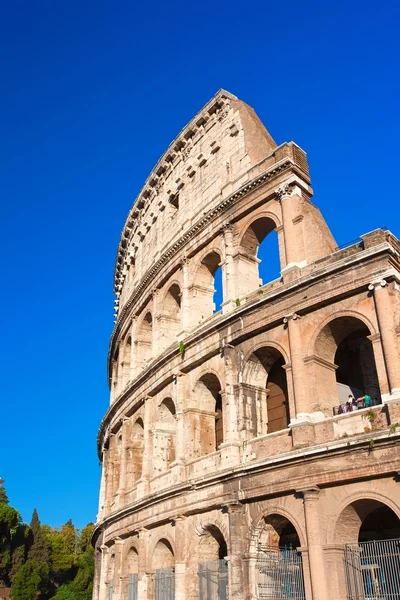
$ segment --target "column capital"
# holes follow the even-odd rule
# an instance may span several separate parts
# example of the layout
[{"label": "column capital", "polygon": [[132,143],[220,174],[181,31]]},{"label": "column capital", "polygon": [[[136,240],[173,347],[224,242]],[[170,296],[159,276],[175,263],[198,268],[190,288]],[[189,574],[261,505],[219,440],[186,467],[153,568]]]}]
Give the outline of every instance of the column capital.
[{"label": "column capital", "polygon": [[114,544],[120,546],[124,544],[124,540],[122,538],[118,537],[116,537],[114,541]]},{"label": "column capital", "polygon": [[290,321],[294,321],[300,319],[301,317],[300,315],[294,312],[284,317],[283,322],[285,325]]},{"label": "column capital", "polygon": [[387,286],[388,284],[386,280],[387,279],[379,279],[381,280],[376,281],[378,280],[373,281],[369,284],[368,289],[370,291],[378,291],[383,288]]},{"label": "column capital", "polygon": [[293,193],[293,191],[292,182],[287,181],[282,183],[279,187],[275,189],[275,193],[280,201],[281,201],[286,198],[290,198]]},{"label": "column capital", "polygon": [[304,501],[317,500],[319,499],[319,497],[321,490],[318,486],[314,486],[310,485],[312,486],[307,486],[302,488],[298,488],[296,491],[297,494],[301,494],[303,497]]}]

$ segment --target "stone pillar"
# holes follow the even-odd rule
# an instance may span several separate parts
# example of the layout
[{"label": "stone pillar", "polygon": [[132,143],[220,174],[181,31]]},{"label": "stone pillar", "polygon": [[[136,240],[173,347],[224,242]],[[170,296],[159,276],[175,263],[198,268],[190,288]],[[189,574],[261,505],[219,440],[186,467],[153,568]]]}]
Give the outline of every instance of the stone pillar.
[{"label": "stone pillar", "polygon": [[137,363],[137,317],[134,317],[132,321],[131,330],[131,349],[130,372],[130,380],[134,379],[134,377],[138,374]]},{"label": "stone pillar", "polygon": [[378,282],[371,283],[368,288],[373,294],[383,351],[391,396],[397,399],[400,397],[400,360],[395,321],[394,318],[394,308],[390,294],[389,287],[385,279]]},{"label": "stone pillar", "polygon": [[107,600],[106,595],[107,597],[107,584],[106,577],[107,579],[108,561],[108,553],[109,549],[106,545],[102,545],[100,549],[102,554],[101,559],[101,568],[99,588],[99,595],[98,600]]},{"label": "stone pillar", "polygon": [[114,587],[113,600],[123,600],[121,596],[122,571],[123,569],[123,550],[124,542],[121,538],[117,537],[115,540],[115,554],[114,573],[114,577],[113,579],[114,583]]},{"label": "stone pillar", "polygon": [[235,268],[233,256],[234,255],[233,232],[233,225],[229,223],[223,227],[224,247],[223,281],[223,299],[222,308],[223,314],[230,312],[236,308],[236,297],[237,297]]},{"label": "stone pillar", "polygon": [[155,288],[152,293],[152,350],[151,354],[152,358],[158,356],[159,352],[159,335],[160,327],[159,310],[160,290]]},{"label": "stone pillar", "polygon": [[184,516],[179,516],[174,519],[175,525],[175,600],[186,600],[186,572],[187,564],[186,566],[187,549],[186,545],[187,539],[187,526],[186,528],[187,518]]},{"label": "stone pillar", "polygon": [[301,323],[299,315],[293,313],[284,318],[284,323],[288,330],[291,370],[292,374],[294,398],[294,406],[297,420],[301,416],[307,415],[309,407],[306,405],[305,384],[303,352],[303,344]]},{"label": "stone pillar", "polygon": [[378,333],[367,336],[372,344],[373,353],[377,372],[380,391],[381,396],[386,397],[390,394],[389,385],[386,369],[385,361],[382,348],[381,337],[379,333]]},{"label": "stone pillar", "polygon": [[313,600],[328,600],[330,599],[327,581],[325,565],[325,559],[322,540],[319,510],[319,497],[320,491],[318,487],[311,487],[298,490],[303,497],[306,527],[310,573]]},{"label": "stone pillar", "polygon": [[116,445],[117,441],[115,433],[111,433],[109,437],[109,448],[108,452],[107,473],[107,480],[106,487],[107,485],[106,502],[107,512],[110,512],[112,503],[114,502],[114,465],[116,450]]},{"label": "stone pillar", "polygon": [[186,257],[184,257],[181,264],[182,276],[181,304],[182,333],[182,338],[189,332],[192,324],[191,314],[190,297],[190,287],[191,283],[190,278],[190,260]]},{"label": "stone pillar", "polygon": [[127,448],[129,444],[130,432],[130,422],[129,418],[125,417],[122,420],[122,439],[120,455],[120,471],[119,486],[118,490],[119,500],[123,496],[126,490],[127,461]]},{"label": "stone pillar", "polygon": [[178,482],[184,479],[185,475],[186,454],[185,445],[185,398],[186,378],[184,373],[179,372],[176,376],[174,382],[174,398],[176,410],[175,452],[175,460],[170,466],[175,469],[174,481]]},{"label": "stone pillar", "polygon": [[148,531],[144,528],[139,530],[138,547],[139,562],[138,583],[138,600],[149,600],[153,598],[152,591],[152,581],[151,558],[148,554]]},{"label": "stone pillar", "polygon": [[108,450],[104,447],[102,453],[101,474],[101,478],[99,500],[98,513],[97,517],[97,521],[101,521],[104,515],[106,503],[106,493],[107,495],[106,486],[106,475],[108,456]]},{"label": "stone pillar", "polygon": [[224,465],[229,466],[239,463],[240,453],[240,444],[238,426],[238,418],[237,401],[234,393],[235,387],[235,373],[237,373],[237,358],[235,348],[226,344],[223,349],[225,380],[225,391],[221,393],[223,409],[224,441],[220,446],[221,454],[221,459]]},{"label": "stone pillar", "polygon": [[283,275],[290,270],[297,276],[299,269],[306,264],[304,252],[303,240],[298,238],[296,228],[296,223],[299,217],[298,210],[299,199],[301,198],[301,189],[297,186],[290,186],[289,183],[284,183],[275,191],[281,203],[282,215],[282,222],[284,234],[284,244],[285,248],[286,264],[282,272]]},{"label": "stone pillar", "polygon": [[234,502],[228,505],[229,525],[229,540],[226,540],[229,554],[228,569],[228,581],[229,591],[228,596],[230,600],[243,600],[247,595],[249,586],[248,577],[248,572],[243,571],[246,565],[243,561],[243,557],[247,549],[248,538],[247,534],[248,532],[245,506],[238,502]]},{"label": "stone pillar", "polygon": [[329,588],[331,590],[335,589],[335,600],[347,600],[346,577],[344,559],[344,545],[330,545],[325,547],[324,551],[327,569],[327,573]]},{"label": "stone pillar", "polygon": [[153,442],[152,435],[153,421],[152,398],[147,396],[145,400],[144,419],[144,433],[143,456],[143,461],[142,474],[137,483],[137,497],[140,498],[149,493],[149,482],[152,470],[152,448]]}]

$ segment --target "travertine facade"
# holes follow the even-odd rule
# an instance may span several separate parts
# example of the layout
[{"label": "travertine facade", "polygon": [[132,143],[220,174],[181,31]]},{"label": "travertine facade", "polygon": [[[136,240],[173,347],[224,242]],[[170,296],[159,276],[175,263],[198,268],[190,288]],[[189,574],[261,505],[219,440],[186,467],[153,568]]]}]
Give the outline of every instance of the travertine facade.
[{"label": "travertine facade", "polygon": [[[340,251],[320,212],[313,203],[306,153],[293,142],[277,146],[251,108],[222,89],[181,132],[154,168],[128,216],[118,250],[115,281],[117,319],[109,350],[110,407],[101,424],[97,444],[102,467],[99,515],[94,537],[96,552],[95,600],[129,598],[152,598],[254,600],[258,598],[303,598],[272,591],[273,571],[262,572],[259,558],[275,556],[284,546],[297,548],[306,600],[345,599],[343,544],[377,537],[400,537],[399,447],[400,397],[400,242],[388,231],[379,229],[361,236],[360,241]],[[278,234],[281,278],[262,286],[257,255],[260,244],[274,229]],[[349,393],[368,393],[379,405],[337,415],[336,407]],[[223,309],[213,312],[214,275],[221,266],[223,281]]]}]

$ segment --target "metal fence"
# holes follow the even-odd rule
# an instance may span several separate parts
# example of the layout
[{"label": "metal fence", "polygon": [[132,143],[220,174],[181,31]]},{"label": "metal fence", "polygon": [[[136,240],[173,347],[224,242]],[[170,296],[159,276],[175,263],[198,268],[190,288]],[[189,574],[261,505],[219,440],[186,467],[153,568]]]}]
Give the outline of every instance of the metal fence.
[{"label": "metal fence", "polygon": [[199,592],[199,600],[228,600],[228,563],[224,560],[218,560],[214,561],[207,561],[198,564]]},{"label": "metal fence", "polygon": [[304,576],[303,572],[302,555],[294,548],[269,548],[267,547],[259,553],[256,565],[258,573],[258,598],[263,599],[286,600],[305,600]]},{"label": "metal fence", "polygon": [[137,600],[138,594],[138,574],[129,574],[128,579],[128,600]]},{"label": "metal fence", "polygon": [[113,591],[114,585],[112,581],[109,583],[108,592],[108,600],[113,600]]},{"label": "metal fence", "polygon": [[155,600],[174,600],[175,596],[175,573],[173,568],[165,568],[156,570],[155,581]]},{"label": "metal fence", "polygon": [[400,600],[400,539],[366,542],[361,542],[357,544],[346,545],[344,554],[347,595],[348,600]]}]

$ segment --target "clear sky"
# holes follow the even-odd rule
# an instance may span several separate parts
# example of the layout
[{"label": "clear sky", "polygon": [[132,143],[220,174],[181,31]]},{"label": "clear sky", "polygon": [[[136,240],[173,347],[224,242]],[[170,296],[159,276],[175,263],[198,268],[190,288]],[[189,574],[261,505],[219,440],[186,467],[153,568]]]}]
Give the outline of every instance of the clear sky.
[{"label": "clear sky", "polygon": [[382,225],[400,235],[397,174],[399,161],[399,4],[393,0],[378,2],[272,2],[266,1],[140,2],[69,0],[3,1],[0,21],[1,71],[0,118],[0,151],[2,292],[0,296],[2,321],[0,474],[5,480],[10,500],[28,521],[35,505],[43,522],[58,526],[71,517],[79,527],[96,517],[100,473],[95,442],[98,425],[108,405],[106,358],[113,319],[112,281],[117,242],[128,211],[150,170],[173,138],[221,86],[253,106],[277,142],[294,140],[308,152],[315,198],[340,245]]}]

